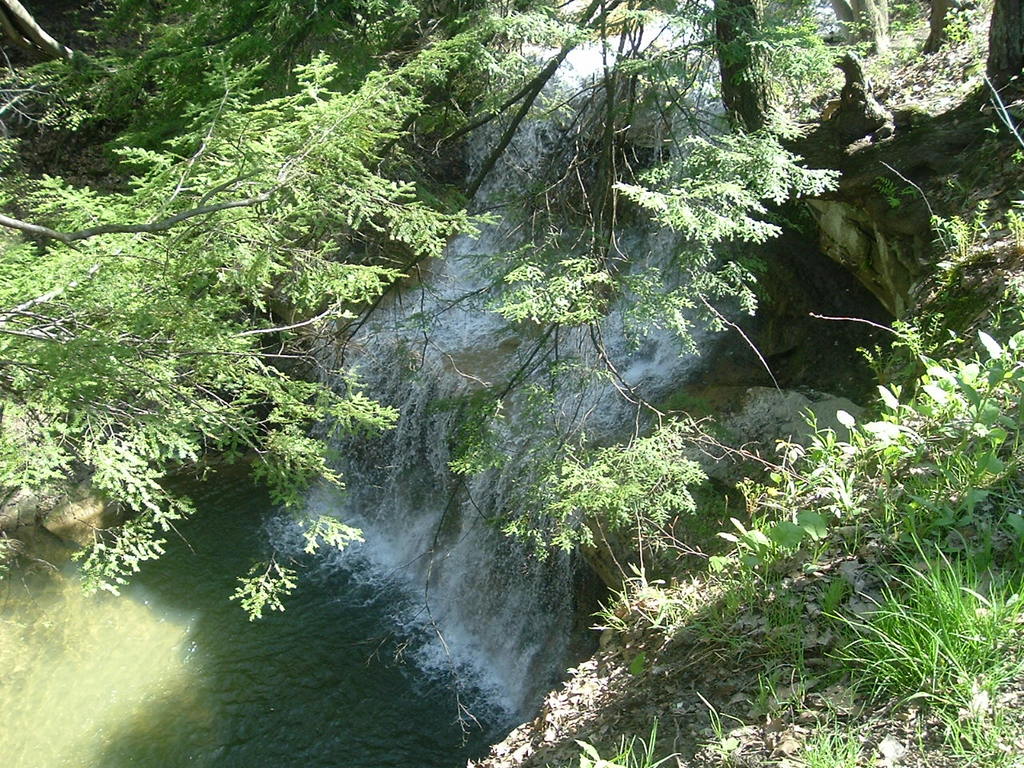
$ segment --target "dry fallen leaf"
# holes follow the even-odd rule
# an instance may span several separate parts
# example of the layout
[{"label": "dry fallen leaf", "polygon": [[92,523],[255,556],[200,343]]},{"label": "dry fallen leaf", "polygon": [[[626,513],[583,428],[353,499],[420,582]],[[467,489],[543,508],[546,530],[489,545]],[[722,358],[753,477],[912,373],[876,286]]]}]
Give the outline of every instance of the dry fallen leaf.
[{"label": "dry fallen leaf", "polygon": [[791,733],[786,733],[775,743],[774,751],[777,753],[787,757],[793,757],[802,751],[802,743]]},{"label": "dry fallen leaf", "polygon": [[881,765],[885,768],[894,768],[899,764],[899,760],[906,754],[907,749],[901,742],[890,736],[888,736],[880,742],[877,748],[881,758]]},{"label": "dry fallen leaf", "polygon": [[847,687],[837,684],[827,688],[819,694],[821,702],[828,708],[838,714],[842,715],[849,714],[854,708],[854,698],[852,692]]}]

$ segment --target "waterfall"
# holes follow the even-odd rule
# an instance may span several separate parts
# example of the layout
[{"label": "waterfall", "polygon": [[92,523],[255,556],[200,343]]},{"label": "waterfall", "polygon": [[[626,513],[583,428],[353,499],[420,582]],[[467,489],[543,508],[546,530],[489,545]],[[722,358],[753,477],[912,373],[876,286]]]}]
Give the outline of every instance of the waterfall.
[{"label": "waterfall", "polygon": [[[641,339],[629,339],[622,312],[613,311],[601,326],[602,356],[587,333],[563,331],[555,340],[519,327],[490,310],[491,257],[531,243],[523,212],[502,203],[532,181],[546,163],[558,162],[568,120],[558,114],[524,122],[476,198],[499,212],[475,237],[460,236],[450,244],[444,258],[423,265],[408,284],[388,295],[344,347],[324,350],[325,363],[356,370],[368,394],[400,411],[398,426],[379,438],[352,440],[340,446],[346,489],[316,488],[308,502],[315,512],[332,514],[363,530],[366,541],[347,550],[337,560],[396,591],[395,624],[409,636],[409,652],[420,667],[454,674],[474,701],[497,707],[510,718],[527,716],[568,666],[570,644],[581,615],[576,600],[582,564],[565,552],[538,561],[527,546],[504,535],[494,521],[521,501],[522,466],[539,444],[527,397],[519,386],[504,400],[503,450],[514,457],[503,466],[465,479],[450,472],[451,448],[464,417],[466,398],[488,386],[500,388],[520,371],[527,371],[524,380],[550,391],[552,420],[542,428],[585,421],[588,437],[609,440],[631,433],[638,420],[637,406],[620,392],[625,385],[655,402],[696,374],[695,358],[680,354],[679,344],[669,333],[652,333]],[[676,247],[673,235],[649,226],[625,233],[618,245],[636,263],[659,263]],[[559,374],[545,364],[553,359],[575,362],[578,369],[605,371],[607,360],[613,360],[618,378]],[[475,137],[467,151],[470,166],[478,168],[496,139],[497,126]],[[584,73],[577,57],[568,73],[549,87],[549,95],[577,90]]]}]

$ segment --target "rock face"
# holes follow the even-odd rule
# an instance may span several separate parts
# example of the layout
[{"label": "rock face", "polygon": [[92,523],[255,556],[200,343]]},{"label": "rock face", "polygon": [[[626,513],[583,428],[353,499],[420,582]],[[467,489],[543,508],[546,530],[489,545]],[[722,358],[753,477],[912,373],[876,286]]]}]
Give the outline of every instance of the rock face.
[{"label": "rock face", "polygon": [[20,489],[8,493],[0,504],[0,537],[10,543],[4,550],[9,559],[23,554],[31,559],[54,564],[63,561],[75,548],[93,543],[96,531],[122,523],[125,519],[118,505],[109,502],[86,482],[36,493]]},{"label": "rock face", "polygon": [[[1006,168],[1013,165],[1002,157],[1007,150],[982,139],[992,120],[986,95],[981,92],[941,114],[929,114],[918,108],[896,105],[891,112],[896,133],[882,141],[859,141],[844,145],[844,139],[879,121],[879,115],[867,116],[867,123],[841,137],[836,134],[842,103],[831,117],[788,146],[811,167],[836,169],[842,173],[838,188],[808,202],[819,226],[821,250],[848,268],[894,315],[901,316],[918,301],[920,285],[942,256],[933,242],[932,214],[951,215],[962,211],[962,203],[946,194],[962,178],[1008,179]],[[860,97],[855,87],[847,93],[851,107]],[[872,137],[881,140],[876,128]]]},{"label": "rock face", "polygon": [[879,206],[880,200],[868,198],[858,205],[852,202],[826,199],[810,200],[809,204],[818,224],[822,250],[853,273],[879,300],[888,311],[899,318],[913,305],[918,283],[926,273],[930,260],[930,231],[926,222],[916,215],[908,216],[906,212]]}]

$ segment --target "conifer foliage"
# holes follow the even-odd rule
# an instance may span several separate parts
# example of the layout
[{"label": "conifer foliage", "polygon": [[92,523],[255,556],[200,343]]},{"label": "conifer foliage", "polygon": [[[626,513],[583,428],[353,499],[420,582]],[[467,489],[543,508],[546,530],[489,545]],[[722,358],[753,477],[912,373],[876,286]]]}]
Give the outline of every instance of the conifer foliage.
[{"label": "conifer foliage", "polygon": [[115,586],[142,560],[160,554],[160,533],[189,511],[188,502],[166,491],[160,481],[169,471],[213,455],[251,458],[256,475],[267,482],[277,502],[294,505],[312,478],[338,479],[327,461],[326,440],[308,434],[316,421],[345,432],[386,427],[394,417],[340,372],[319,370],[309,353],[311,328],[330,329],[352,317],[352,309],[378,298],[409,261],[437,255],[453,233],[470,229],[468,216],[423,203],[414,185],[382,170],[384,148],[400,139],[407,118],[422,108],[422,98],[468,50],[467,38],[454,38],[364,76],[358,87],[339,89],[339,69],[320,54],[292,70],[293,83],[278,96],[268,95],[266,64],[235,68],[213,57],[196,92],[215,95],[182,106],[183,129],[152,147],[121,145],[112,150],[124,181],[107,190],[52,176],[15,175],[2,187],[5,233],[0,273],[0,486],[35,487],[88,473],[94,487],[133,512],[133,521],[114,538],[101,538],[86,563],[96,585]]}]

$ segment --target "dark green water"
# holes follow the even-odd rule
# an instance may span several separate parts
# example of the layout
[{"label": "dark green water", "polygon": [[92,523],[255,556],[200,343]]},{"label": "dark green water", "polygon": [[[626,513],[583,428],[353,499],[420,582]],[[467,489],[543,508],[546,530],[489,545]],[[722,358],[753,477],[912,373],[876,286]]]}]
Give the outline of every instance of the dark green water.
[{"label": "dark green water", "polygon": [[283,614],[272,613],[252,623],[228,596],[253,560],[268,556],[271,539],[263,522],[274,513],[262,492],[245,482],[207,484],[194,494],[202,513],[179,528],[183,538],[170,541],[165,558],[147,565],[121,599],[103,595],[86,599],[68,587],[33,593],[31,601],[8,599],[0,630],[0,665],[7,655],[21,664],[0,674],[1,764],[7,768],[65,766],[97,768],[203,766],[245,767],[334,766],[357,768],[455,768],[482,751],[498,733],[469,691],[461,694],[482,721],[465,732],[460,724],[453,680],[421,673],[412,662],[396,660],[404,640],[393,632],[395,604],[402,599],[384,582],[370,583],[344,569],[305,556],[294,560],[304,577]]}]

